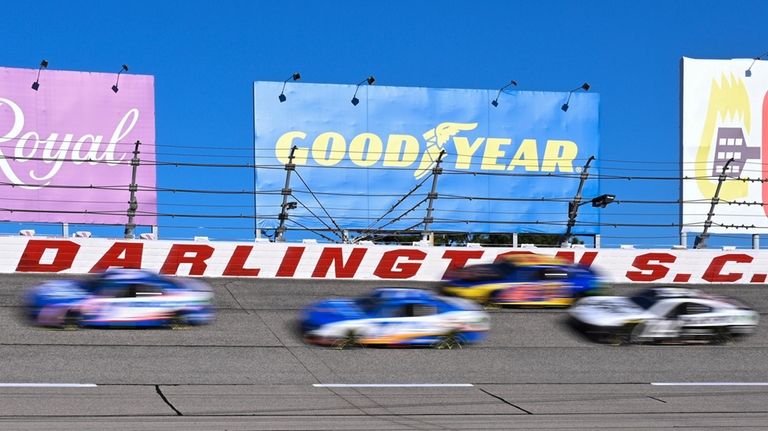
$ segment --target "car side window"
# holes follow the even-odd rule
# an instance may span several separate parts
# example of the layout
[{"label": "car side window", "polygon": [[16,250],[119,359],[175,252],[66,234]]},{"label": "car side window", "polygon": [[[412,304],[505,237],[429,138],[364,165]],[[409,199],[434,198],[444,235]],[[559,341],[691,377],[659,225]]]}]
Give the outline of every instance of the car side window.
[{"label": "car side window", "polygon": [[437,314],[437,309],[435,306],[427,304],[411,303],[392,307],[387,307],[382,310],[381,317],[419,317]]},{"label": "car side window", "polygon": [[495,280],[503,277],[502,269],[496,265],[489,264],[485,265],[473,265],[460,270],[460,279],[466,281],[474,281]]},{"label": "car side window", "polygon": [[412,304],[412,316],[416,317],[429,316],[437,314],[437,309],[435,306],[427,304]]},{"label": "car side window", "polygon": [[517,281],[540,281],[544,279],[544,275],[543,271],[538,269],[532,268],[520,268],[517,272]]},{"label": "car side window", "polygon": [[145,297],[158,296],[163,294],[163,290],[160,286],[151,284],[136,284],[135,287],[135,297]]},{"label": "car side window", "polygon": [[112,283],[107,283],[101,286],[95,293],[97,296],[105,298],[121,298],[128,297],[131,293],[130,289],[127,288],[130,287],[124,284],[111,282]]},{"label": "car side window", "polygon": [[711,307],[702,304],[687,302],[689,303],[682,303],[677,306],[667,314],[667,318],[676,318],[683,315],[691,315],[707,313],[712,311]]},{"label": "car side window", "polygon": [[680,313],[683,314],[690,315],[708,313],[712,311],[711,307],[702,304],[694,303],[686,303],[684,308],[684,313]]},{"label": "car side window", "polygon": [[386,306],[381,308],[378,313],[377,312],[378,317],[387,318],[399,317],[403,317],[407,314],[406,306],[400,305],[396,306],[392,305],[390,306]]},{"label": "car side window", "polygon": [[666,317],[672,319],[677,318],[679,315],[684,314],[684,310],[685,304],[683,303],[684,304],[679,304],[667,313]]}]

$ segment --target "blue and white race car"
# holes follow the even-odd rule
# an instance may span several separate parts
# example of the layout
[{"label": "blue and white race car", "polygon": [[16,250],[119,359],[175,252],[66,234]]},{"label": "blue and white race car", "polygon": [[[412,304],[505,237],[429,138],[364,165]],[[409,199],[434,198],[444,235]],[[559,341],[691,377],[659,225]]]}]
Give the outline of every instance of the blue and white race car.
[{"label": "blue and white race car", "polygon": [[490,327],[490,317],[478,304],[459,298],[443,297],[429,291],[406,288],[378,288],[367,296],[356,299],[336,299],[324,300],[310,305],[302,310],[300,321],[305,340],[310,344],[331,345],[341,348],[353,345],[411,346],[430,346],[438,348],[449,348],[482,341]]},{"label": "blue and white race car", "polygon": [[197,280],[165,277],[148,271],[124,269],[112,269],[90,279],[80,280],[57,280],[46,282],[27,291],[24,298],[26,316],[33,324],[74,329],[78,327],[136,327],[165,326],[174,328],[211,322],[214,315],[212,302],[213,294],[209,285]]}]

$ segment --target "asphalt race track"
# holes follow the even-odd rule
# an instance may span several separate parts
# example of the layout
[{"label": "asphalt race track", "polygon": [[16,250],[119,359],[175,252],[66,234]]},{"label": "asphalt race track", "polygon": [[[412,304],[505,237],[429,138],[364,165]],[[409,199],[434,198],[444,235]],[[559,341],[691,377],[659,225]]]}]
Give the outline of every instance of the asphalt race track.
[{"label": "asphalt race track", "polygon": [[[493,327],[486,343],[454,350],[358,348],[343,351],[304,345],[294,327],[298,308],[318,298],[361,294],[377,284],[347,282],[225,279],[209,280],[215,289],[218,314],[214,325],[183,330],[92,330],[64,331],[28,327],[18,316],[22,290],[51,276],[4,275],[0,297],[0,372],[0,430],[225,430],[296,429],[330,430],[353,429],[485,430],[490,429],[645,429],[649,428],[720,429],[768,429],[768,286],[706,288],[710,291],[738,297],[761,312],[763,326],[752,336],[739,342],[716,346],[615,346],[594,344],[569,331],[562,310],[492,310]],[[84,385],[72,387],[13,387],[22,383]],[[391,387],[316,387],[343,384],[396,385]],[[715,383],[724,385],[657,385],[651,383]],[[614,286],[614,293],[625,294],[635,288]],[[452,386],[406,386],[402,384],[440,384]]]}]

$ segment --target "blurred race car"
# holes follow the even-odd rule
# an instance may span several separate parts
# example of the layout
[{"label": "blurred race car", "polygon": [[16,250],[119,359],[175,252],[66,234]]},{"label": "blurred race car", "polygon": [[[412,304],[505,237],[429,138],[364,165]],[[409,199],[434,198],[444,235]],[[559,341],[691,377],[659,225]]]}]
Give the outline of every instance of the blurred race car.
[{"label": "blurred race car", "polygon": [[568,307],[576,298],[597,293],[602,286],[601,278],[587,266],[572,263],[562,259],[530,253],[501,255],[495,263],[472,265],[449,271],[446,275],[446,282],[438,288],[442,294],[470,299],[483,304],[494,305],[534,306],[551,307]]},{"label": "blurred race car", "polygon": [[481,341],[490,327],[490,317],[478,305],[462,299],[441,297],[430,291],[405,288],[378,288],[368,295],[357,299],[338,299],[324,300],[310,305],[302,310],[300,320],[302,330],[305,340],[309,343],[323,345],[333,345],[341,348],[353,345],[426,346],[441,348],[450,348]]},{"label": "blurred race car", "polygon": [[197,280],[166,277],[143,270],[113,269],[84,280],[58,280],[46,282],[27,291],[24,298],[26,315],[32,323],[43,326],[74,328],[81,326],[98,327],[134,327],[163,326],[178,327],[208,323],[213,320],[212,291],[209,286]]},{"label": "blurred race car", "polygon": [[575,303],[569,311],[572,324],[590,337],[617,343],[673,342],[678,343],[709,342],[713,343],[724,342],[736,336],[752,333],[759,321],[758,313],[746,306],[730,298],[705,294],[697,290],[680,288],[650,288],[630,297],[612,296],[600,296],[584,298]]}]

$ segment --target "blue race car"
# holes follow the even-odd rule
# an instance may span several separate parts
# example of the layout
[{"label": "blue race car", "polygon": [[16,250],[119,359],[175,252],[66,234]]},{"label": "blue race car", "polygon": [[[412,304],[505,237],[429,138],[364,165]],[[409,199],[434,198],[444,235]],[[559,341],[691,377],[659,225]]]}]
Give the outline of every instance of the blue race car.
[{"label": "blue race car", "polygon": [[322,345],[333,345],[341,348],[352,345],[410,346],[430,346],[440,348],[450,348],[481,341],[490,327],[490,317],[478,305],[466,300],[439,296],[429,291],[406,288],[378,288],[368,295],[357,299],[330,299],[311,304],[302,310],[300,321],[305,342]]},{"label": "blue race car", "polygon": [[124,269],[112,269],[86,280],[58,280],[46,282],[27,291],[24,299],[27,318],[33,323],[39,325],[74,329],[80,326],[97,327],[137,327],[166,326],[174,328],[211,322],[214,315],[212,301],[213,293],[209,286],[198,280],[165,277],[148,271]]},{"label": "blue race car", "polygon": [[599,276],[587,266],[571,263],[562,259],[530,253],[501,255],[495,263],[474,265],[449,271],[446,275],[446,282],[438,288],[441,294],[452,296],[458,296],[488,305],[532,306],[543,307],[567,307],[578,298],[599,293],[603,283]]}]

